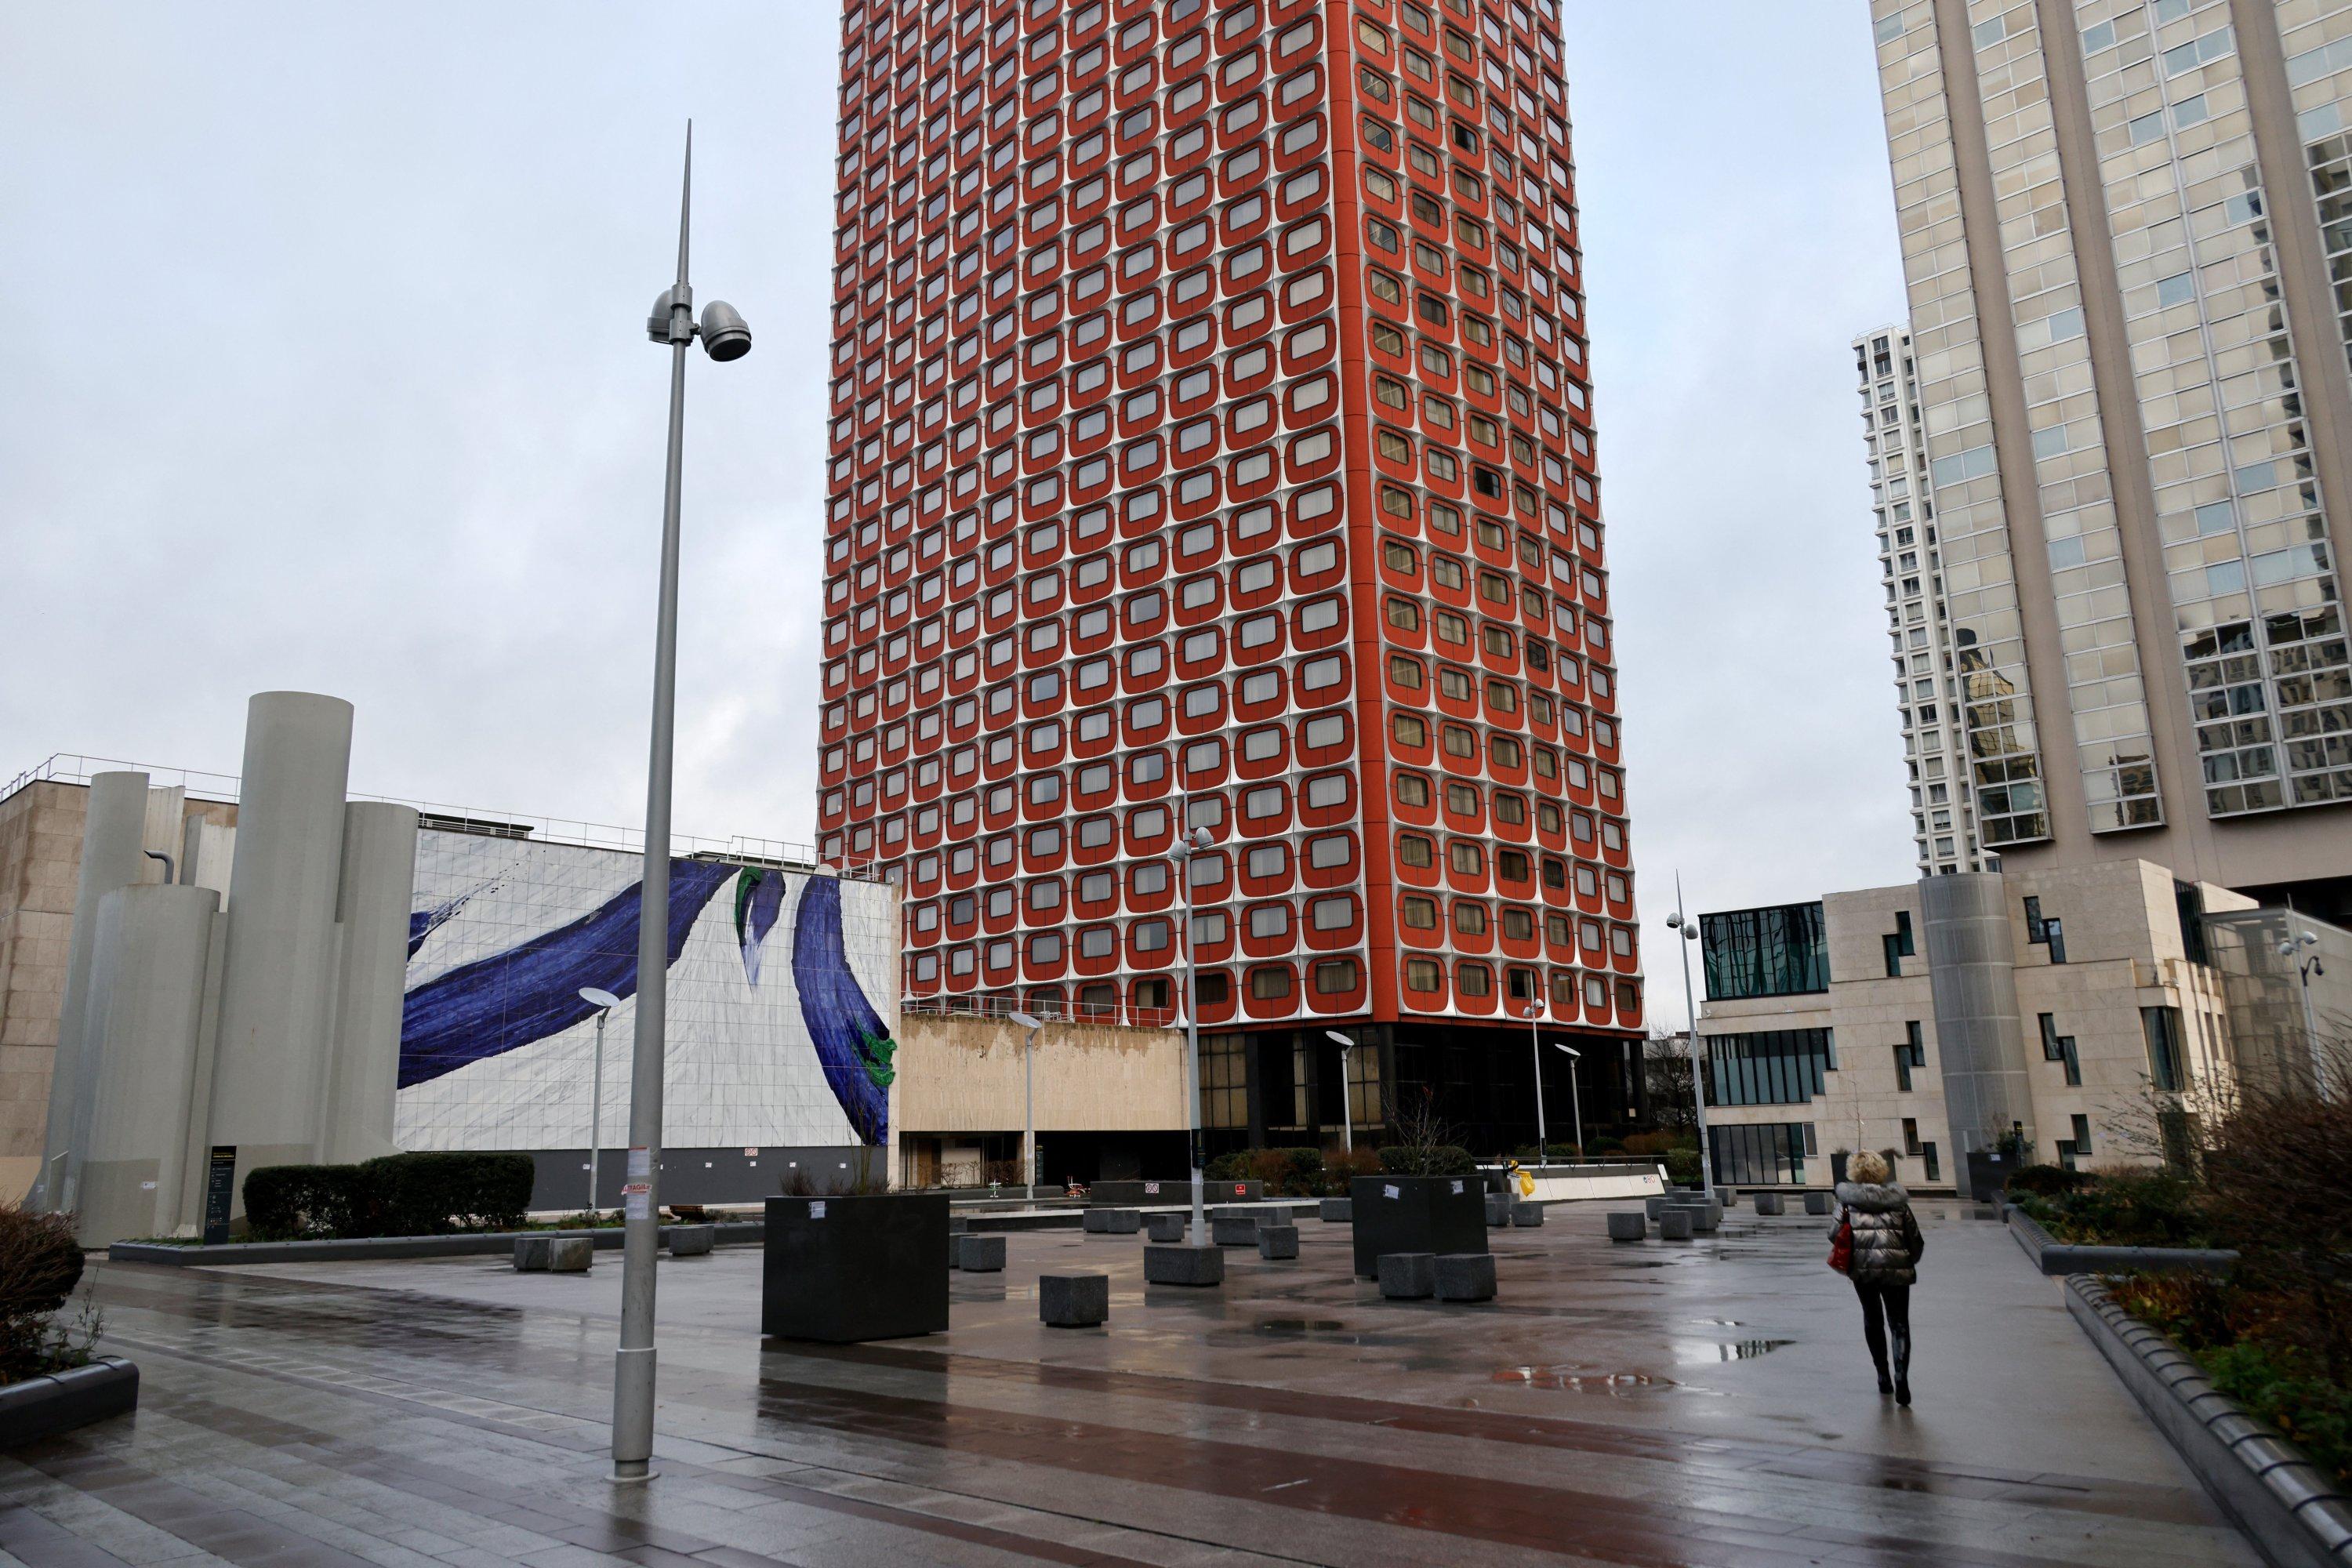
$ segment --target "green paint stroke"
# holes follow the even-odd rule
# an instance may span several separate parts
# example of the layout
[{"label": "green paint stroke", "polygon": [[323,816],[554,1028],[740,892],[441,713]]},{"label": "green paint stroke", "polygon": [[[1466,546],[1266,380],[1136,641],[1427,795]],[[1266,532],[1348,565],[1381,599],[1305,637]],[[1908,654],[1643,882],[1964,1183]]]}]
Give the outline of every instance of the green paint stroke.
[{"label": "green paint stroke", "polygon": [[896,1075],[892,1062],[897,1047],[895,1040],[887,1034],[861,1034],[857,1045],[861,1064],[871,1079],[877,1086],[887,1088],[894,1081]]}]

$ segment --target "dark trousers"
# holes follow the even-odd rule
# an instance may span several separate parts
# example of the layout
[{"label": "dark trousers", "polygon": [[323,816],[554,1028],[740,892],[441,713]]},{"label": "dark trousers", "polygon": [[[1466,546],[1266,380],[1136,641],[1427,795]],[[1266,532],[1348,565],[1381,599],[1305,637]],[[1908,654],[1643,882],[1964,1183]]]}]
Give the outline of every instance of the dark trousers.
[{"label": "dark trousers", "polygon": [[1889,1349],[1888,1333],[1892,1331],[1895,1377],[1907,1379],[1912,1343],[1908,1311],[1910,1285],[1896,1282],[1854,1279],[1853,1284],[1863,1309],[1865,1338],[1874,1363],[1883,1379],[1887,1375]]}]

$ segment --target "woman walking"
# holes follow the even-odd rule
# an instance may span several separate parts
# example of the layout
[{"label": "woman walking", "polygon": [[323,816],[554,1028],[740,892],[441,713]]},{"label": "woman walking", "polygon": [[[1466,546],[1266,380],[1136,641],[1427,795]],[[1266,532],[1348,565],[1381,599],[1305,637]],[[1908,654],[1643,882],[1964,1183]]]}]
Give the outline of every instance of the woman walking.
[{"label": "woman walking", "polygon": [[[1898,1405],[1907,1407],[1912,1404],[1908,1378],[1912,1345],[1908,1299],[1925,1244],[1905,1189],[1892,1179],[1890,1162],[1879,1153],[1864,1151],[1850,1159],[1847,1181],[1836,1184],[1835,1195],[1842,1206],[1837,1227],[1851,1226],[1851,1257],[1847,1270],[1863,1307],[1865,1339],[1877,1373],[1879,1392],[1894,1394]],[[1889,1370],[1889,1332],[1893,1350],[1892,1376]]]}]

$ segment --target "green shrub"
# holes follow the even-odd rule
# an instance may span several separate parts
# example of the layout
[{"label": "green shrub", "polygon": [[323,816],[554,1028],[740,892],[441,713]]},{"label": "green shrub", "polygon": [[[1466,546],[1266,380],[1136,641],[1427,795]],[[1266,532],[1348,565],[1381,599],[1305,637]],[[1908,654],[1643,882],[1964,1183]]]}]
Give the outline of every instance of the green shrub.
[{"label": "green shrub", "polygon": [[1686,1132],[1660,1131],[1634,1134],[1623,1140],[1622,1148],[1627,1154],[1641,1158],[1659,1158],[1677,1148],[1696,1152],[1696,1136]]},{"label": "green shrub", "polygon": [[1703,1166],[1698,1152],[1693,1148],[1674,1148],[1666,1151],[1663,1157],[1667,1181],[1679,1186],[1696,1186],[1701,1180]]},{"label": "green shrub", "polygon": [[1205,1181],[1230,1182],[1245,1179],[1248,1175],[1248,1163],[1253,1151],[1240,1150],[1213,1157],[1203,1169]]},{"label": "green shrub", "polygon": [[2092,1179],[2084,1173],[2050,1164],[2035,1164],[2021,1168],[2010,1177],[2006,1184],[2006,1191],[2014,1197],[2028,1195],[2044,1197],[2060,1195],[2076,1191]]},{"label": "green shrub", "polygon": [[289,1164],[257,1168],[247,1173],[243,1189],[249,1237],[257,1240],[290,1240],[377,1234],[361,1165]]},{"label": "green shrub", "polygon": [[427,1235],[464,1229],[502,1230],[519,1227],[527,1208],[535,1175],[534,1163],[527,1153],[492,1152],[418,1152],[383,1156],[358,1166],[382,1235]]},{"label": "green shrub", "polygon": [[1382,1171],[1390,1174],[1450,1176],[1473,1174],[1476,1163],[1467,1150],[1456,1145],[1440,1145],[1427,1149],[1407,1144],[1391,1144],[1381,1148],[1379,1156]]},{"label": "green shrub", "polygon": [[2314,1355],[2261,1342],[2242,1342],[2197,1354],[2217,1389],[2275,1427],[2300,1448],[2311,1462],[2343,1483],[2352,1485],[2352,1391],[2326,1378]]},{"label": "green shrub", "polygon": [[84,1269],[84,1255],[76,1238],[72,1215],[32,1213],[16,1205],[0,1205],[0,1385],[77,1363],[71,1342],[58,1335],[50,1320],[69,1300]]},{"label": "green shrub", "polygon": [[2105,1171],[2082,1182],[2074,1190],[2046,1196],[2029,1193],[2019,1197],[2017,1205],[2061,1241],[2082,1245],[2200,1247],[2210,1245],[2208,1222],[2199,1194],[2188,1180],[2168,1170],[2134,1168]]}]

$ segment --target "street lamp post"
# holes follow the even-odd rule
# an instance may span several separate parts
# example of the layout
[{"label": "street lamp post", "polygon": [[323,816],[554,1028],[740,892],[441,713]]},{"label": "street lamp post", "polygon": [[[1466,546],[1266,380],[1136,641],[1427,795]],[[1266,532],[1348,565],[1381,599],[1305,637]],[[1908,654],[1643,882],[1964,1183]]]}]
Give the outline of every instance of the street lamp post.
[{"label": "street lamp post", "polygon": [[1038,1018],[1027,1013],[1016,1011],[1009,1015],[1010,1021],[1026,1029],[1024,1060],[1024,1180],[1025,1199],[1034,1202],[1037,1173],[1036,1145],[1034,1117],[1034,1053],[1042,1024]]},{"label": "street lamp post", "polygon": [[1693,1077],[1694,1101],[1702,1171],[1702,1190],[1712,1193],[1716,1187],[1706,1116],[1705,1089],[1696,1029],[1697,1017],[1690,973],[1688,944],[1698,940],[1698,932],[1685,914],[1678,872],[1676,876],[1676,910],[1667,921],[1668,928],[1678,932],[1682,973],[1685,984],[1688,1021],[1688,1051]]},{"label": "street lamp post", "polygon": [[1202,1111],[1200,1088],[1193,896],[1189,865],[1192,855],[1210,849],[1214,840],[1206,827],[1187,827],[1179,837],[1172,852],[1184,890],[1184,937],[1185,948],[1184,1012],[1186,1023],[1186,1090],[1188,1106],[1192,1209],[1189,1244],[1196,1247],[1209,1245],[1204,1202]]},{"label": "street lamp post", "polygon": [[611,992],[594,987],[583,987],[578,993],[581,998],[598,1009],[593,1056],[588,1195],[586,1209],[593,1218],[597,1213],[600,1181],[602,1075],[605,1026],[611,1010],[620,1005],[621,999]]},{"label": "street lamp post", "polygon": [[1342,1070],[1343,1132],[1344,1146],[1348,1154],[1352,1155],[1352,1124],[1353,1117],[1352,1085],[1349,1074],[1350,1054],[1356,1044],[1350,1037],[1335,1030],[1326,1030],[1327,1037],[1339,1046]]},{"label": "street lamp post", "polygon": [[1582,1129],[1580,1111],[1580,1087],[1578,1082],[1575,1062],[1580,1059],[1580,1051],[1562,1043],[1555,1042],[1554,1048],[1567,1054],[1572,1060],[1570,1074],[1572,1100],[1572,1115],[1575,1126],[1576,1144],[1580,1157],[1581,1156]]},{"label": "street lamp post", "polygon": [[646,324],[650,340],[669,346],[672,355],[637,968],[627,1164],[623,1187],[625,1232],[620,1342],[616,1356],[611,1451],[614,1481],[635,1482],[650,1479],[656,1377],[656,1269],[658,1243],[657,1177],[662,1133],[680,524],[681,475],[687,350],[698,335],[714,362],[732,362],[751,351],[751,331],[731,305],[713,300],[696,324],[688,277],[692,130],[689,122],[684,167],[676,284],[658,298]]},{"label": "street lamp post", "polygon": [[1538,1135],[1538,1167],[1548,1163],[1546,1146],[1548,1140],[1544,1106],[1538,1023],[1543,1011],[1543,1004],[1540,997],[1529,999],[1527,1015],[1530,1026],[1530,1050],[1535,1077],[1536,1107]]}]

